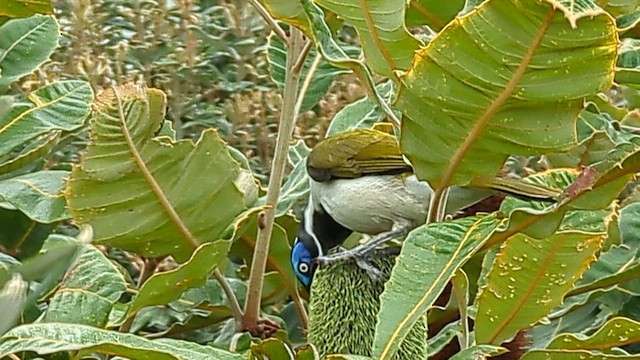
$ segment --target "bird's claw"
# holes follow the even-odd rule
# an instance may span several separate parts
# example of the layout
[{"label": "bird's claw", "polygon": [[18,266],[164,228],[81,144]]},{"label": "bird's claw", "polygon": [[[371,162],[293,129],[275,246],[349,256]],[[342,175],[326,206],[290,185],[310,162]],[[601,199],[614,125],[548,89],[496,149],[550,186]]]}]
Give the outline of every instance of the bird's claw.
[{"label": "bird's claw", "polygon": [[368,251],[361,251],[361,249],[356,248],[351,250],[347,250],[329,255],[316,258],[316,263],[321,267],[339,263],[344,263],[349,261],[353,261],[363,270],[364,270],[373,281],[380,282],[385,280],[385,276],[372,262],[372,252]]},{"label": "bird's claw", "polygon": [[356,263],[360,268],[366,272],[370,279],[376,282],[385,282],[385,277],[383,273],[369,260],[371,259],[356,258]]}]

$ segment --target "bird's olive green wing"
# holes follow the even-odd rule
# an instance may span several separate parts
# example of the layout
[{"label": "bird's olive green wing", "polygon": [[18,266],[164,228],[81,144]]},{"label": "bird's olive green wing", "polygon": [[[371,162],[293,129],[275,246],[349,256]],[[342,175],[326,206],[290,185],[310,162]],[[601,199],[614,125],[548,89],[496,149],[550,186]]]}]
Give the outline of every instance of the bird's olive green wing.
[{"label": "bird's olive green wing", "polygon": [[307,169],[310,176],[316,181],[326,181],[331,179],[348,178],[356,178],[367,175],[394,174],[412,172],[411,166],[404,160],[395,136],[381,131],[370,129],[357,129],[329,137],[318,143],[309,156],[307,163]]}]

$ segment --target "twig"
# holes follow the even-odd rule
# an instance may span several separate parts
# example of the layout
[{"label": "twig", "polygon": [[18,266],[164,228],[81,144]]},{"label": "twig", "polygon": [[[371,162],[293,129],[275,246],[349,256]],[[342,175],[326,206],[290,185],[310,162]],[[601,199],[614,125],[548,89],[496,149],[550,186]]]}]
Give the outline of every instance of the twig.
[{"label": "twig", "polygon": [[[294,65],[292,69],[293,72],[301,73],[306,60],[308,54],[311,50],[313,48],[314,44],[310,39],[307,39],[305,43],[304,47],[298,60]],[[319,53],[316,57],[321,56]]]},{"label": "twig", "polygon": [[308,315],[301,298],[297,289],[296,287],[295,291],[291,296],[298,313],[301,321],[302,329],[307,329],[309,320],[308,319]]},{"label": "twig", "polygon": [[229,306],[234,318],[236,322],[236,328],[239,329],[242,319],[243,313],[241,309],[240,305],[230,284],[221,272],[216,268],[213,273],[214,276],[220,284],[228,300]]},{"label": "twig", "polygon": [[[298,114],[302,105],[305,96],[313,79],[313,77],[323,57],[319,54],[317,54],[308,70],[308,71],[298,93],[297,101],[295,107],[295,114]],[[306,46],[301,55],[306,57],[307,52],[305,53],[304,51],[306,48]],[[298,67],[294,67],[294,70]]]},{"label": "twig", "polygon": [[267,24],[278,37],[282,40],[285,45],[289,45],[289,38],[279,25],[278,25],[276,21],[260,3],[258,0],[250,0],[250,2],[254,7]]},{"label": "twig", "polygon": [[302,34],[298,29],[291,27],[290,32],[289,47],[287,53],[286,71],[283,95],[283,102],[277,139],[267,193],[266,205],[269,207],[260,214],[261,219],[256,242],[249,281],[243,317],[241,327],[249,331],[253,334],[256,334],[259,317],[264,274],[274,221],[275,209],[278,199],[286,165],[286,158],[291,136],[295,123],[296,115],[295,111],[296,97],[298,90],[299,74],[292,71],[294,65],[300,57],[303,43]]}]

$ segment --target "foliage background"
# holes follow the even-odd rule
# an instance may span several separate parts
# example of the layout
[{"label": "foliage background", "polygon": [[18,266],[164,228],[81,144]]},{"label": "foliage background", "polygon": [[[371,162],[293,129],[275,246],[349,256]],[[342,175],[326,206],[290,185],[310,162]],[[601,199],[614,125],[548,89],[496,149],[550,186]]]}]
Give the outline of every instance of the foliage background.
[{"label": "foliage background", "polygon": [[[110,344],[86,344],[83,350],[68,348],[62,357],[81,358],[93,352],[142,356],[146,349],[156,356],[172,352],[171,346],[181,347],[175,358],[189,358],[188,347],[208,356],[224,356],[198,344],[211,344],[230,351],[276,356],[305,341],[300,315],[303,302],[297,295],[288,262],[288,249],[297,225],[289,210],[297,212],[306,188],[295,185],[304,177],[303,160],[312,146],[329,132],[344,130],[331,122],[339,111],[366,94],[361,77],[328,66],[323,71],[336,78],[327,92],[303,111],[294,129],[281,205],[276,209],[277,217],[262,297],[264,321],[260,333],[272,338],[263,342],[247,333],[237,333],[233,296],[241,305],[248,296],[247,282],[260,221],[252,211],[233,224],[238,235],[230,250],[230,260],[223,260],[230,231],[219,231],[221,240],[199,247],[191,259],[145,258],[112,245],[96,245],[76,259],[73,248],[63,246],[70,236],[86,240],[92,236],[72,225],[67,214],[43,223],[27,220],[14,208],[1,208],[2,224],[26,224],[24,229],[13,227],[23,240],[4,238],[0,250],[13,258],[3,259],[3,270],[18,259],[36,281],[20,323],[29,324],[38,319],[59,324],[55,337],[86,329],[73,322],[137,334],[121,338],[134,349],[111,349],[113,332],[94,332]],[[60,45],[47,63],[11,86],[8,95],[27,98],[44,86],[58,84],[64,80],[86,80],[94,93],[129,82],[160,89],[166,94],[167,121],[157,133],[167,137],[165,145],[181,139],[217,138],[205,129],[213,128],[228,145],[241,173],[247,168],[261,181],[258,204],[264,204],[283,105],[281,90],[284,76],[275,65],[284,64],[284,50],[253,6],[242,0],[188,1],[55,0],[52,4],[61,29]],[[512,266],[504,259],[527,248],[530,235],[553,222],[561,234],[547,235],[546,249],[567,241],[560,255],[573,256],[575,262],[557,263],[558,269],[576,266],[574,281],[586,275],[572,290],[562,287],[542,310],[556,309],[553,317],[527,315],[513,324],[513,333],[543,318],[532,332],[534,349],[546,349],[528,356],[565,356],[567,349],[558,344],[574,342],[570,335],[559,337],[561,332],[593,336],[594,345],[578,336],[576,347],[587,352],[607,344],[615,350],[598,356],[626,355],[633,359],[639,339],[637,243],[637,183],[626,174],[617,174],[606,160],[610,150],[630,151],[618,160],[634,169],[638,129],[637,48],[633,29],[620,33],[630,41],[623,44],[615,79],[629,86],[616,86],[588,99],[592,105],[580,113],[578,132],[581,147],[543,157],[512,156],[502,170],[566,189],[573,185],[577,196],[595,183],[584,170],[595,163],[599,170],[628,181],[619,202],[593,210],[583,204],[608,198],[600,192],[577,206],[551,210],[507,199],[501,209],[513,217],[515,223],[525,223],[532,208],[544,219],[540,227],[514,236],[515,253],[504,247],[498,256],[495,248],[483,259],[472,261],[465,268],[471,280],[452,267],[442,269],[447,279],[434,284],[444,287],[451,276],[458,289],[475,292],[486,274],[491,285],[501,282],[489,274],[494,255],[499,266]],[[78,126],[51,143],[45,161],[4,176],[0,181],[35,171],[70,171],[85,151],[91,151],[87,126]],[[433,355],[455,339],[469,336],[469,329],[454,321],[439,334],[431,334],[429,348]],[[619,26],[638,20],[638,4],[631,1],[605,1],[600,4],[616,17]],[[69,308],[78,292],[100,293],[108,311]],[[359,55],[358,29],[345,25],[335,37],[353,59]],[[453,232],[422,227],[408,238],[406,247],[418,252],[426,249],[411,248],[422,238],[440,242]],[[430,309],[431,329],[443,324],[461,309],[449,302]],[[496,224],[486,218],[477,220],[489,247],[501,241],[492,237]],[[415,37],[428,41],[432,35],[410,14],[407,21]],[[382,310],[394,308],[394,296],[406,295],[404,289],[389,287],[390,294],[381,296]],[[470,348],[461,358],[472,358],[473,353],[496,354],[501,349],[487,345]],[[21,326],[12,337],[29,337],[42,328]],[[47,256],[56,260],[51,279],[34,274],[48,267]],[[109,275],[96,281],[104,287],[86,288],[87,278],[101,272]],[[34,151],[28,146],[15,149],[1,161]],[[19,345],[21,349],[55,351],[40,343]],[[498,345],[510,335],[498,333],[499,341],[491,340],[475,335],[482,343]],[[406,146],[419,159],[425,148],[415,143]],[[557,164],[574,168],[568,172],[544,172]],[[483,330],[493,321],[474,313]],[[434,265],[447,263],[437,254],[427,254]],[[387,98],[392,92],[388,85],[379,85],[377,90]],[[453,260],[467,262],[479,247]],[[584,259],[576,255],[575,248],[583,245],[588,249]],[[590,272],[583,272],[596,255],[601,257]],[[72,182],[66,194],[69,201],[76,201]],[[376,115],[361,121],[366,127],[382,116]],[[221,262],[213,278],[201,278]],[[501,308],[484,294],[479,301]],[[140,339],[164,338],[152,346]],[[150,93],[149,98],[162,104],[159,93]],[[28,262],[42,248],[44,258]],[[561,305],[562,297],[570,290],[573,297]],[[439,291],[429,293],[429,301],[435,302]],[[617,226],[618,217],[627,219],[626,226]],[[394,76],[381,64],[379,73]],[[455,3],[470,8],[476,1]],[[444,23],[428,24],[439,31]],[[324,1],[317,1],[329,8],[337,5]],[[105,105],[105,113],[119,117]],[[218,158],[221,164],[231,159],[223,156]],[[298,358],[310,355],[299,349]],[[187,340],[192,343],[177,343],[173,339]],[[93,216],[79,212],[73,217]],[[426,272],[421,281],[432,280]],[[61,275],[73,261],[71,271]],[[81,175],[91,175],[90,166]],[[79,339],[64,339],[73,345]],[[25,286],[17,280],[12,286]],[[597,338],[611,329],[608,336]]]}]

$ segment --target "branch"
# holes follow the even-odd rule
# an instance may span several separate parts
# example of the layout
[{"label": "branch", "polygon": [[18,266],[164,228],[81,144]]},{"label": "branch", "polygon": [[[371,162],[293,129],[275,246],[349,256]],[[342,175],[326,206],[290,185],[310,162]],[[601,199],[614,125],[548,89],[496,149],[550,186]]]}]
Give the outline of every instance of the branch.
[{"label": "branch", "polygon": [[256,334],[258,325],[264,274],[274,221],[275,209],[280,193],[281,186],[286,166],[286,158],[289,144],[295,123],[296,116],[295,107],[298,90],[299,74],[293,71],[293,67],[301,55],[303,43],[302,33],[298,29],[291,27],[290,32],[289,45],[287,52],[286,72],[283,95],[283,101],[278,134],[266,198],[266,204],[268,208],[259,215],[259,221],[258,232],[251,269],[245,305],[245,312],[241,324],[241,328]]},{"label": "branch", "polygon": [[282,40],[285,45],[289,45],[289,38],[284,31],[277,23],[275,19],[271,16],[258,0],[250,0],[250,2],[274,33]]},{"label": "branch", "polygon": [[[137,283],[137,289],[140,289],[145,282],[154,274],[159,264],[165,257],[164,256],[157,258],[145,258],[143,268],[138,278]],[[134,320],[136,316],[133,314],[119,327],[119,332],[128,333],[130,330]]]},{"label": "branch", "polygon": [[227,298],[229,305],[231,311],[236,323],[236,328],[239,328],[242,320],[243,314],[236,296],[230,284],[217,267],[212,274],[220,284]]}]

